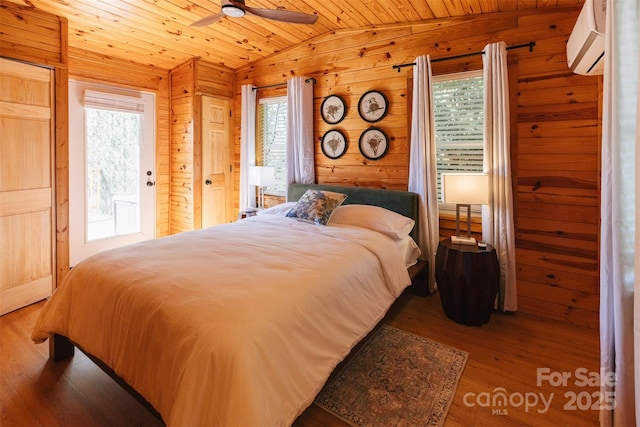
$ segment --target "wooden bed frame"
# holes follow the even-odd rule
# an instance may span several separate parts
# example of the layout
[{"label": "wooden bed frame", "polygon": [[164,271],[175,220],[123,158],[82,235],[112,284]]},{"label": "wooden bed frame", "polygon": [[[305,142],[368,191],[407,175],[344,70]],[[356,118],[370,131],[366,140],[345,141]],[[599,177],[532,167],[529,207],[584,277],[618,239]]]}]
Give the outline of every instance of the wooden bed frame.
[{"label": "wooden bed frame", "polygon": [[[303,184],[291,184],[288,189],[287,200],[293,201],[298,200],[307,189],[311,188],[348,194],[344,204],[365,204],[383,207],[416,220],[416,224],[410,235],[417,241],[419,209],[419,197],[415,193],[392,190],[372,189],[331,185]],[[113,371],[110,367],[75,343],[64,336],[56,334],[49,339],[49,347],[50,359],[56,362],[74,356],[76,346],[90,359],[160,420],[163,420],[158,412],[144,397]],[[428,286],[427,263],[420,260],[408,270],[411,280],[411,285],[403,294],[411,293],[422,296],[428,295]],[[366,342],[366,338],[360,342],[338,367],[336,371],[355,353],[362,343]],[[382,320],[369,335],[379,328],[385,319]],[[401,301],[401,296],[396,302]]]}]

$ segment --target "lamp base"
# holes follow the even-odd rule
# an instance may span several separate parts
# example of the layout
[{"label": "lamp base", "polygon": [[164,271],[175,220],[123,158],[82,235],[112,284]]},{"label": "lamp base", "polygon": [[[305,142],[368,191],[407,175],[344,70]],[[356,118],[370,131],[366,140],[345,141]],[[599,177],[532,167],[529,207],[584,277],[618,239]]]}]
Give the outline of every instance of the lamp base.
[{"label": "lamp base", "polygon": [[475,246],[476,244],[476,239],[472,237],[452,236],[451,237],[451,242],[454,244],[471,245]]}]

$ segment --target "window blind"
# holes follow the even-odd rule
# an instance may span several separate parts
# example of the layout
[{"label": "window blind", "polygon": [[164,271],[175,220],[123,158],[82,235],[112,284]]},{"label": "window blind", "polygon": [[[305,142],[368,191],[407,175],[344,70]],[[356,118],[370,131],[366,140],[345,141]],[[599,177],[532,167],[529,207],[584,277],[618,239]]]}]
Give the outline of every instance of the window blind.
[{"label": "window blind", "polygon": [[275,194],[282,195],[286,194],[286,148],[287,126],[287,97],[276,97],[272,98],[264,98],[259,101],[257,118],[258,122],[258,136],[257,159],[261,160],[263,166],[270,166],[274,168],[276,184],[265,187],[265,191],[270,194]]},{"label": "window blind", "polygon": [[435,119],[438,197],[441,201],[441,173],[446,172],[483,172],[483,137],[484,115],[484,83],[481,73],[475,73],[471,75],[467,74],[461,76],[446,76],[433,82],[434,113]]},{"label": "window blind", "polygon": [[83,106],[90,108],[108,110],[121,112],[138,113],[144,113],[144,101],[140,98],[129,96],[119,95],[89,90],[85,90],[84,93]]}]

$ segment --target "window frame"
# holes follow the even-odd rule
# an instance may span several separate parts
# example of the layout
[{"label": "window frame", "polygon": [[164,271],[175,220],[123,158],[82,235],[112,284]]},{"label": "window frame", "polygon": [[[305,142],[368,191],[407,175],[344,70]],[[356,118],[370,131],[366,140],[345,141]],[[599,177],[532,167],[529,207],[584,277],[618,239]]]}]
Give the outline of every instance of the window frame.
[{"label": "window frame", "polygon": [[[256,156],[256,166],[273,166],[273,165],[265,162],[264,145],[262,135],[262,115],[260,110],[264,104],[284,103],[288,110],[288,99],[287,95],[279,95],[260,98],[258,102],[256,114],[256,146],[255,150]],[[271,186],[264,186],[264,195],[281,196],[286,196],[286,144],[287,132],[286,115],[285,117],[284,153],[285,159],[285,163],[281,171],[281,184],[284,185],[284,189],[280,190],[270,189]],[[276,180],[278,177],[278,173],[276,170]]]},{"label": "window frame", "polygon": [[[461,72],[436,75],[432,76],[432,82],[439,82],[472,78],[483,78],[483,69],[475,70]],[[447,214],[455,214],[456,210],[456,204],[449,204],[441,202],[441,197],[438,197],[439,212]],[[482,213],[482,207],[478,205],[472,205],[471,210],[471,217],[479,217]],[[483,164],[486,153],[484,151],[484,127],[485,119],[483,111],[483,130],[482,134],[483,146]],[[436,164],[438,177],[439,177],[443,171]],[[484,82],[483,84],[482,94],[483,98],[483,109],[484,111]],[[436,154],[438,149],[438,145],[437,136],[436,137]],[[434,111],[436,107],[434,101]],[[473,172],[482,172],[481,170]],[[472,172],[470,170],[466,172]]]}]

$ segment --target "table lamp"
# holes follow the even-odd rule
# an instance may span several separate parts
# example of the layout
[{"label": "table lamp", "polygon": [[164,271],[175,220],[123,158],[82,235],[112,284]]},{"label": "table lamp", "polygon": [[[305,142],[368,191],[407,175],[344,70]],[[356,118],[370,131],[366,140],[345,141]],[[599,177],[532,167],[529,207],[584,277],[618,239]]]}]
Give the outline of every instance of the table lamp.
[{"label": "table lamp", "polygon": [[260,209],[264,208],[264,187],[275,184],[275,171],[273,167],[265,166],[249,166],[249,184],[258,187],[259,192],[258,195],[258,208]]},{"label": "table lamp", "polygon": [[[451,237],[451,242],[457,244],[476,245],[476,240],[471,235],[471,205],[476,204],[485,205],[489,203],[489,179],[488,175],[481,173],[442,173],[441,177],[442,189],[441,193],[443,203],[447,203],[456,204],[456,235]],[[460,207],[467,207],[467,229],[466,236],[460,235]]]}]

